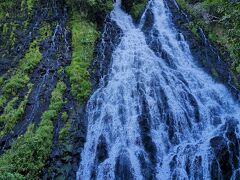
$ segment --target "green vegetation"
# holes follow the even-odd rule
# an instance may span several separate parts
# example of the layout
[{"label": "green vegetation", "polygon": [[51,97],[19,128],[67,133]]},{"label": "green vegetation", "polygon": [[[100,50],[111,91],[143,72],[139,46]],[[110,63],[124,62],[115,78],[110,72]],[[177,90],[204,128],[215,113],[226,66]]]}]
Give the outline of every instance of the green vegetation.
[{"label": "green vegetation", "polygon": [[11,48],[14,44],[16,40],[16,29],[18,28],[18,24],[17,24],[14,22],[5,22],[7,23],[2,23],[4,24],[0,25],[0,28],[2,25],[2,31],[1,33],[5,46],[11,46]]},{"label": "green vegetation", "polygon": [[60,81],[57,85],[55,89],[52,93],[51,103],[48,110],[44,112],[42,116],[41,121],[37,129],[35,129],[33,124],[29,126],[27,131],[24,135],[19,137],[12,145],[11,149],[7,151],[0,158],[0,179],[7,179],[11,177],[14,179],[38,179],[40,171],[41,171],[45,164],[45,162],[49,156],[51,152],[52,147],[53,129],[53,122],[57,117],[58,112],[60,111],[64,103],[62,97],[63,94],[66,89],[66,85]]},{"label": "green vegetation", "polygon": [[113,6],[113,0],[88,0],[84,1],[76,0],[71,0],[66,2],[71,8],[71,13],[70,26],[72,34],[72,45],[73,49],[72,54],[72,61],[70,65],[66,69],[67,74],[70,80],[71,86],[71,92],[73,96],[77,99],[79,103],[83,102],[87,97],[91,91],[91,82],[90,82],[88,69],[93,58],[94,52],[95,43],[99,36],[99,33],[97,28],[96,17],[96,13],[98,17],[106,16],[105,15],[112,10]]},{"label": "green vegetation", "polygon": [[144,10],[146,5],[148,2],[148,0],[137,0],[137,1],[133,3],[133,6],[130,12],[132,16],[135,20],[139,19]]},{"label": "green vegetation", "polygon": [[1,86],[4,80],[4,79],[1,75],[0,77],[0,86]]},{"label": "green vegetation", "polygon": [[6,0],[8,1],[1,1],[0,4],[0,19],[2,19],[9,16],[9,10],[15,7],[16,5],[15,1],[11,0]]},{"label": "green vegetation", "polygon": [[71,85],[71,90],[72,94],[76,97],[79,102],[83,101],[89,94],[91,90],[91,83],[89,79],[89,74],[88,69],[91,62],[93,58],[93,54],[95,43],[99,35],[96,24],[94,24],[90,22],[85,19],[83,14],[79,14],[75,11],[72,16],[71,22],[72,36],[72,43],[73,49],[72,56],[72,60],[71,64],[67,68],[67,73],[70,79]]},{"label": "green vegetation", "polygon": [[191,15],[192,19],[191,25],[187,25],[196,35],[196,30],[199,26],[204,28],[208,35],[208,37],[218,48],[223,54],[226,50],[230,53],[233,72],[240,73],[239,69],[240,63],[240,2],[236,1],[231,2],[227,0],[201,0],[197,1],[187,0],[177,0],[181,7],[186,10]]},{"label": "green vegetation", "polygon": [[85,13],[93,14],[98,13],[99,16],[103,15],[101,14],[106,14],[112,10],[113,6],[113,0],[87,0],[83,1],[79,0],[71,0],[67,1],[67,3],[71,8],[72,6],[72,10],[80,9]]},{"label": "green vegetation", "polygon": [[240,75],[240,63],[236,68],[237,73],[239,73]]},{"label": "green vegetation", "polygon": [[31,14],[33,8],[34,2],[34,0],[27,0],[27,1],[28,14]]},{"label": "green vegetation", "polygon": [[[44,167],[49,156],[52,150],[52,145],[54,125],[53,121],[60,117],[63,123],[63,127],[59,132],[59,139],[60,147],[64,149],[64,156],[69,153],[69,147],[72,147],[71,136],[69,131],[72,123],[72,114],[65,112],[60,113],[65,102],[63,96],[67,86],[61,81],[65,76],[65,71],[69,78],[71,85],[71,93],[75,96],[79,103],[82,103],[88,96],[91,91],[91,84],[88,69],[93,58],[95,45],[96,41],[99,36],[96,19],[100,17],[103,19],[106,14],[113,8],[113,0],[71,0],[66,2],[70,5],[71,13],[70,26],[72,34],[72,62],[65,70],[63,66],[58,72],[58,75],[60,80],[52,93],[51,101],[48,110],[43,113],[39,124],[30,124],[25,134],[18,137],[11,145],[10,149],[0,156],[0,179],[39,179],[41,171]],[[0,77],[0,106],[3,111],[0,117],[0,137],[12,131],[23,115],[28,101],[28,97],[31,90],[31,87],[27,93],[27,85],[30,84],[30,75],[43,57],[39,49],[39,42],[52,35],[52,27],[53,23],[44,19],[39,26],[38,34],[34,33],[33,39],[35,39],[30,45],[28,50],[24,56],[19,62],[16,68],[12,68]],[[9,12],[8,8],[17,4],[12,0],[8,2],[0,2],[0,10],[4,7],[4,11],[0,11],[0,21],[3,19],[7,21],[0,25],[0,38],[4,38],[3,44],[11,42],[11,48],[1,44],[1,48],[4,49],[4,53],[8,56],[12,47],[18,43],[19,37],[24,35],[24,32],[28,27],[32,19],[31,15],[36,1],[34,0],[21,0],[18,4],[18,9],[21,14],[20,20]],[[27,94],[24,97],[18,96],[24,92]],[[48,17],[51,16],[51,8],[49,8]],[[11,18],[6,19],[7,15]]]},{"label": "green vegetation", "polygon": [[122,5],[127,12],[130,13],[134,20],[139,20],[142,13],[143,13],[146,6],[148,2],[148,0],[122,0]]},{"label": "green vegetation", "polygon": [[111,0],[86,0],[86,3],[92,7],[104,12],[108,12],[112,10],[113,6],[113,1]]},{"label": "green vegetation", "polygon": [[42,40],[46,39],[46,38],[51,36],[52,34],[51,25],[49,23],[45,22],[44,21],[41,25],[40,30],[39,28],[39,33]]},{"label": "green vegetation", "polygon": [[30,93],[32,88],[32,84],[29,85],[29,90],[27,94],[25,96],[22,102],[16,107],[17,103],[17,102],[19,99],[18,97],[14,97],[11,101],[10,100],[4,109],[4,111],[2,115],[0,117],[0,123],[3,123],[4,125],[3,131],[2,129],[0,132],[0,137],[1,137],[12,130],[12,128],[16,125],[17,121],[21,118],[24,113],[26,105],[28,101],[28,97]]},{"label": "green vegetation", "polygon": [[4,1],[0,2],[0,35],[1,43],[0,41],[1,56],[7,56],[11,55],[12,50],[22,37],[28,27],[29,23],[29,22],[32,18],[32,16],[31,16],[34,3],[34,0],[21,0],[17,1],[11,0],[6,0],[8,1]]},{"label": "green vegetation", "polygon": [[68,117],[68,116],[67,112],[63,112],[61,116],[62,119],[65,123],[67,121]]},{"label": "green vegetation", "polygon": [[33,71],[36,66],[40,61],[42,57],[41,52],[40,54],[38,43],[37,41],[33,41],[30,46],[28,51],[23,59],[20,60],[19,65],[16,69],[17,69],[11,77],[11,78],[3,82],[1,93],[3,94],[0,97],[0,106],[2,106],[7,100],[11,95],[16,96],[19,90],[25,86],[29,80],[29,74]]},{"label": "green vegetation", "polygon": [[65,138],[69,135],[69,131],[71,124],[71,122],[69,118],[68,119],[68,115],[67,112],[63,112],[61,118],[62,120],[65,124],[63,128],[59,131],[59,140],[63,142],[64,138]]}]

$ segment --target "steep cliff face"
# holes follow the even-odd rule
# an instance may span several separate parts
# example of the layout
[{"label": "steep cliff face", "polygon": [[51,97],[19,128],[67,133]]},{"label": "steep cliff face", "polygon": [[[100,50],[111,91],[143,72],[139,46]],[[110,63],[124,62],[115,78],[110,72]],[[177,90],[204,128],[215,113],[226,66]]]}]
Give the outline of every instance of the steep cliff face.
[{"label": "steep cliff face", "polygon": [[[186,16],[187,20],[188,21],[182,22],[182,26],[186,26],[190,30],[192,31],[196,38],[203,38],[208,39],[211,45],[215,47],[218,52],[217,52],[227,66],[227,70],[229,74],[229,80],[233,86],[240,90],[240,73],[239,69],[240,65],[240,55],[239,51],[240,43],[239,45],[240,39],[239,35],[240,33],[240,1],[216,0],[212,1],[206,0],[200,0],[196,1],[188,0],[177,0],[174,2],[179,4],[178,9],[179,10],[179,7]],[[216,69],[214,65],[212,65],[205,63],[209,68],[215,68],[214,72],[215,76],[222,76],[220,71],[220,67]],[[202,29],[205,32],[205,37],[202,35]],[[199,28],[202,28],[200,31]]]},{"label": "steep cliff face", "polygon": [[73,179],[78,166],[80,149],[83,145],[85,133],[85,124],[81,110],[83,109],[85,100],[91,91],[90,75],[88,71],[94,55],[95,45],[99,36],[102,23],[106,15],[113,7],[112,1],[52,1],[17,0],[19,1],[10,1],[0,2],[0,31],[1,29],[0,38],[0,83],[1,87],[0,94],[0,150],[1,154],[0,159],[0,179],[13,178],[21,178],[35,179],[39,177],[47,178],[66,177]]},{"label": "steep cliff face", "polygon": [[[74,179],[79,165],[80,156],[85,140],[87,124],[84,113],[86,101],[91,93],[98,84],[100,79],[106,73],[110,63],[112,53],[122,34],[121,29],[107,16],[113,7],[113,0],[10,0],[0,2],[0,130],[0,179],[36,179],[41,178],[46,179],[53,178]],[[189,43],[194,56],[218,79],[228,84],[234,94],[239,95],[240,72],[239,67],[239,2],[231,1],[226,8],[211,14],[214,4],[203,6],[209,1],[179,1],[180,7],[173,0],[166,1],[171,11],[174,22],[178,30],[183,33]],[[147,4],[148,0],[122,0],[122,8],[131,15],[137,23]],[[148,33],[153,21],[151,12],[147,12],[146,19],[143,29],[148,41],[151,37]],[[103,55],[105,58],[104,67],[100,67],[100,60]],[[151,50],[157,51],[158,44],[152,44]],[[202,30],[197,27],[202,27],[207,32],[210,42]],[[214,139],[211,144],[215,148],[216,144]],[[218,29],[213,27],[219,22]],[[100,36],[104,42],[98,42]],[[230,13],[231,6],[235,10]],[[229,26],[231,31],[226,32]],[[98,49],[104,51],[99,53]]]}]

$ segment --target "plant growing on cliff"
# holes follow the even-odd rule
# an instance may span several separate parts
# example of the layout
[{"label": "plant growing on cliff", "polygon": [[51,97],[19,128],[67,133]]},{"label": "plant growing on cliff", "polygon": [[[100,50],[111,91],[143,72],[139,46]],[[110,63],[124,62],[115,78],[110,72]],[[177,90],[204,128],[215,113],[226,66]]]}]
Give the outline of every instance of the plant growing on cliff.
[{"label": "plant growing on cliff", "polygon": [[11,101],[10,100],[4,109],[3,115],[2,113],[0,116],[0,123],[4,124],[4,126],[2,126],[3,130],[0,130],[0,137],[4,135],[10,131],[11,131],[14,126],[16,125],[17,121],[21,118],[24,113],[26,105],[28,101],[29,93],[30,93],[32,88],[32,84],[30,84],[29,87],[28,93],[27,93],[22,101],[18,104],[19,99],[18,97],[14,97]]},{"label": "plant growing on cliff", "polygon": [[240,35],[239,37],[240,31],[240,2],[234,1],[233,2],[222,0],[204,0],[200,1],[184,0],[177,0],[181,7],[189,12],[192,17],[192,19],[196,28],[199,26],[203,27],[208,34],[209,39],[215,44],[220,45],[219,49],[224,51],[227,49],[228,52],[230,52],[231,57],[236,60],[240,58]]},{"label": "plant growing on cliff", "polygon": [[25,87],[28,81],[30,80],[29,75],[40,61],[42,57],[42,55],[40,52],[38,44],[38,41],[33,41],[30,45],[28,52],[26,53],[24,57],[20,60],[19,65],[16,69],[16,70],[13,74],[10,79],[8,79],[3,82],[2,83],[2,88],[1,90],[2,94],[0,97],[2,100],[0,103],[0,106],[4,104],[11,95],[16,96],[18,92],[21,88]]},{"label": "plant growing on cliff", "polygon": [[84,0],[86,1],[78,0],[70,0],[66,3],[68,3],[68,5],[72,7],[72,9],[76,10],[77,8],[78,10],[80,9],[86,13],[94,14],[97,13],[99,14],[97,15],[106,14],[112,10],[113,6],[113,0]]},{"label": "plant growing on cliff", "polygon": [[0,157],[0,179],[6,179],[6,177],[10,177],[22,179],[38,179],[39,174],[45,164],[45,162],[49,156],[52,148],[53,130],[53,122],[56,118],[58,113],[63,105],[63,101],[62,96],[66,89],[66,85],[60,81],[57,85],[55,89],[52,93],[51,102],[48,110],[44,112],[42,116],[41,121],[37,129],[36,130],[33,124],[29,126],[27,131],[24,135],[19,137],[12,145],[11,149],[7,150],[5,154]]},{"label": "plant growing on cliff", "polygon": [[71,85],[71,90],[72,94],[76,97],[79,102],[83,101],[89,94],[91,90],[91,84],[90,82],[88,69],[93,58],[93,52],[96,40],[97,40],[99,33],[98,35],[97,27],[96,25],[84,19],[84,15],[83,14],[79,14],[76,12],[74,12],[71,22],[72,36],[72,46],[73,44],[72,60],[71,64],[67,68],[67,73],[70,79]]},{"label": "plant growing on cliff", "polygon": [[134,19],[137,20],[139,17],[140,19],[140,17],[143,12],[148,1],[149,0],[139,0],[135,2],[134,1],[133,6],[131,10],[131,13]]}]

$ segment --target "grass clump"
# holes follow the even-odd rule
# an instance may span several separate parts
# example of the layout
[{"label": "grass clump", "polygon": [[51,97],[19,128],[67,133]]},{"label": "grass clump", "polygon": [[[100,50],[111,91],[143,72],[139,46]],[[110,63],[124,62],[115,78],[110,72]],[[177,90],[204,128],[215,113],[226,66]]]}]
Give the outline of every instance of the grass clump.
[{"label": "grass clump", "polygon": [[27,4],[28,14],[32,14],[31,13],[33,9],[34,4],[34,0],[27,0]]},{"label": "grass clump", "polygon": [[68,118],[68,116],[67,112],[63,112],[61,116],[62,120],[65,122],[67,122]]},{"label": "grass clump", "polygon": [[88,69],[93,58],[93,54],[95,43],[99,35],[96,24],[94,24],[90,22],[85,19],[83,14],[79,14],[76,12],[74,12],[71,20],[72,38],[72,43],[73,49],[72,56],[72,60],[71,65],[66,68],[66,71],[70,79],[71,85],[71,92],[76,98],[79,102],[81,102],[88,96],[91,91],[91,82],[90,82]]},{"label": "grass clump", "polygon": [[57,114],[63,106],[63,102],[62,95],[66,89],[66,85],[62,82],[58,82],[58,83],[52,94],[50,105],[48,110],[44,112],[41,118],[41,121],[37,129],[35,129],[33,123],[29,126],[27,131],[24,135],[19,137],[12,145],[11,149],[7,150],[5,154],[0,157],[0,179],[7,177],[19,177],[19,179],[39,179],[40,172],[44,166],[46,161],[49,156],[51,152],[52,147],[53,131],[54,126],[53,125],[53,121],[57,118]]},{"label": "grass clump", "polygon": [[61,116],[62,121],[65,123],[64,127],[60,129],[62,130],[59,131],[59,140],[61,141],[65,140],[63,139],[68,136],[70,127],[71,125],[70,119],[69,118],[67,112],[63,112]]},{"label": "grass clump", "polygon": [[3,82],[2,91],[2,95],[0,97],[0,106],[3,106],[7,101],[10,97],[11,96],[16,96],[18,91],[25,86],[28,81],[29,81],[29,77],[25,74],[21,73],[18,73],[11,77],[11,79],[7,80],[4,84]]},{"label": "grass clump", "polygon": [[30,80],[29,75],[40,61],[42,57],[42,53],[41,55],[39,48],[38,43],[37,41],[33,41],[30,46],[28,51],[25,55],[23,59],[20,60],[19,64],[11,78],[7,80],[2,83],[2,88],[1,92],[2,94],[0,97],[0,106],[1,106],[5,103],[4,100],[5,98],[6,100],[11,96],[16,96],[19,90],[25,86],[29,80]]},{"label": "grass clump", "polygon": [[29,85],[29,90],[27,94],[25,96],[22,102],[16,107],[17,103],[17,102],[19,99],[18,97],[14,97],[11,101],[10,100],[4,109],[4,111],[2,115],[0,117],[0,123],[3,123],[4,125],[3,129],[0,132],[0,137],[4,136],[5,134],[10,132],[16,124],[19,119],[21,118],[24,113],[26,105],[28,101],[28,97],[30,93],[32,88],[32,84]]}]

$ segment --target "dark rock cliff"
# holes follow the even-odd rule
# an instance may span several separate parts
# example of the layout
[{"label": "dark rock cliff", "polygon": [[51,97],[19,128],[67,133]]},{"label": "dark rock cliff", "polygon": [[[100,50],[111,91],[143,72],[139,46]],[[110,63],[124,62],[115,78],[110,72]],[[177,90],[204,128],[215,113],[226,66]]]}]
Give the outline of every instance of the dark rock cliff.
[{"label": "dark rock cliff", "polygon": [[[75,179],[80,159],[80,153],[83,147],[85,140],[87,123],[84,114],[87,99],[92,90],[97,88],[99,82],[102,77],[109,78],[106,76],[113,51],[118,44],[122,35],[120,28],[108,18],[108,14],[112,7],[112,1],[108,0],[99,1],[63,0],[41,0],[37,1],[25,0],[15,0],[17,1],[0,2],[0,95],[0,178],[19,177],[51,179],[59,178],[66,179]],[[182,33],[188,42],[194,57],[207,71],[215,76],[216,80],[223,82],[229,87],[236,98],[240,98],[239,90],[233,83],[234,78],[229,64],[223,61],[224,57],[220,56],[218,50],[212,46],[201,28],[198,29],[198,38],[183,24],[189,21],[188,14],[178,7],[173,0],[166,1],[166,5],[170,8],[174,24],[178,31]],[[69,67],[74,58],[74,37],[73,33],[74,27],[74,13],[87,15],[81,18],[77,23],[84,22],[82,28],[91,28],[101,35],[94,37],[90,45],[84,42],[89,51],[93,56],[92,61],[88,66],[82,65],[79,69],[90,73],[82,78],[92,85],[91,91],[86,93],[81,102],[72,92],[74,85],[73,77],[69,75]],[[211,140],[211,147],[216,156],[212,167],[212,171],[222,170],[227,179],[229,164],[221,164],[225,161],[237,164],[236,157],[229,157],[229,154],[238,150],[239,141],[236,137],[234,127],[237,123],[231,121],[225,128],[225,133]],[[147,11],[143,30],[146,35],[149,45],[156,54],[170,61],[157,41],[153,39],[156,32],[152,31],[153,19],[151,12]],[[137,24],[148,0],[123,0],[122,5],[124,10],[133,16]],[[118,175],[118,179],[132,177],[130,170],[131,164],[127,163],[124,154],[117,159],[118,166],[115,170]],[[54,127],[48,132],[52,146],[47,147],[47,152],[39,150],[46,148],[41,144],[28,142],[44,142],[48,140],[37,134],[38,130],[45,131],[41,124],[46,118]],[[101,162],[107,155],[104,144],[105,140],[101,138],[99,144],[97,161]],[[27,157],[23,155],[27,162],[25,164],[21,161],[16,160],[15,151],[22,148]],[[147,177],[151,179],[151,171],[156,164],[142,164]],[[149,140],[145,145],[154,161],[154,152],[155,148]],[[59,82],[65,83],[66,89],[59,93],[54,93]],[[143,115],[140,119],[142,128],[146,126]],[[61,106],[53,107],[54,97]],[[36,165],[34,171],[27,163]],[[124,170],[128,177],[121,177]],[[143,138],[150,139],[146,134],[142,134]],[[33,139],[27,135],[31,131]],[[226,140],[230,140],[232,144],[226,144]],[[8,168],[12,164],[15,168]],[[103,41],[98,41],[99,36]],[[80,86],[76,81],[75,86]],[[27,64],[27,68],[22,64]],[[33,146],[38,146],[33,150]],[[39,161],[38,157],[43,157]],[[238,81],[240,85],[240,77]]]}]

